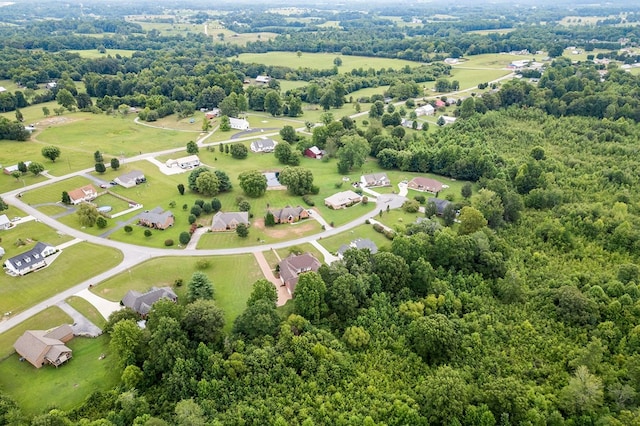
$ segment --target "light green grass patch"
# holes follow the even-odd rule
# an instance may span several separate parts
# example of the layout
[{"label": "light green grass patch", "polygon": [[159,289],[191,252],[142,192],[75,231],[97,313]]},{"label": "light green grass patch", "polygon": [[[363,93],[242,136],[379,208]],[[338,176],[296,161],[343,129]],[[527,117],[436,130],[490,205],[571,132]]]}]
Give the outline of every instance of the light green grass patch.
[{"label": "light green grass patch", "polygon": [[68,179],[53,183],[47,186],[28,191],[26,191],[21,200],[31,205],[37,205],[45,203],[56,203],[62,200],[61,199],[63,190],[68,192],[89,184],[93,184],[96,186],[91,180],[80,176],[75,176]]},{"label": "light green grass patch", "polygon": [[[15,399],[25,415],[36,415],[46,409],[54,407],[64,410],[69,410],[79,405],[91,393],[95,391],[110,389],[118,383],[120,376],[119,369],[115,368],[115,357],[110,353],[107,335],[96,338],[87,338],[77,337],[65,344],[73,350],[73,358],[61,367],[45,366],[38,369],[26,361],[20,362],[17,354],[11,356],[0,364],[0,373],[3,391]],[[102,354],[107,356],[103,359],[99,359]]]},{"label": "light green grass patch", "polygon": [[119,302],[128,290],[146,291],[152,286],[173,286],[177,279],[182,279],[185,284],[181,287],[173,287],[181,301],[185,300],[187,285],[193,273],[199,270],[197,266],[198,262],[205,258],[211,265],[202,271],[212,280],[214,288],[214,301],[224,310],[227,330],[230,330],[233,320],[244,310],[254,282],[263,276],[254,256],[250,254],[230,256],[178,258],[174,257],[153,259],[132,268],[128,271],[115,276],[92,288],[92,292],[109,300]]},{"label": "light green grass patch", "polygon": [[276,250],[281,259],[283,259],[293,253],[299,253],[297,252],[304,253],[309,252],[319,260],[321,264],[324,264],[324,257],[321,252],[310,243],[302,244],[286,248]]},{"label": "light green grass patch", "polygon": [[[43,223],[32,220],[18,224],[7,230],[0,231],[1,245],[5,250],[5,254],[4,258],[7,259],[24,252],[30,249],[36,242],[41,241],[56,246],[71,240],[73,238],[54,229],[49,227]],[[2,212],[12,219],[15,212],[15,216],[24,217],[24,213],[18,214],[12,208],[8,211]],[[22,245],[19,241],[26,243],[26,245]],[[3,274],[3,279],[9,277]],[[0,287],[1,292],[2,286]]]},{"label": "light green grass patch", "polygon": [[[262,32],[240,33],[225,29],[209,29],[209,36],[211,36],[214,43],[229,43],[243,46],[247,44],[247,42],[266,41],[275,38],[278,34],[271,32]],[[224,41],[221,40],[218,35],[220,33],[224,34]]]},{"label": "light green grass patch", "polygon": [[88,50],[68,50],[68,52],[73,53],[77,53],[83,58],[93,59],[105,57],[110,56],[115,58],[118,54],[122,57],[131,57],[135,50],[115,49],[107,49],[103,54],[96,49],[90,49]]},{"label": "light green grass patch", "polygon": [[[0,312],[19,312],[80,283],[119,264],[123,258],[122,253],[115,249],[84,242],[80,242],[64,249],[52,263],[47,267],[23,276],[15,277],[3,276],[3,284],[0,288]],[[31,244],[24,247],[21,252],[31,248]]]},{"label": "light green grass patch", "polygon": [[389,212],[384,211],[382,217],[376,215],[375,220],[376,220],[393,229],[401,233],[408,224],[414,223],[418,217],[424,217],[424,214],[419,212],[417,213],[407,213],[400,209],[396,209]]},{"label": "light green grass patch", "polygon": [[512,71],[508,70],[478,70],[454,68],[451,73],[449,80],[457,80],[460,84],[460,88],[464,89],[476,87],[482,83],[492,81],[507,75]]},{"label": "light green grass patch", "polygon": [[379,250],[382,248],[391,246],[391,241],[387,239],[384,235],[375,231],[371,225],[364,224],[346,232],[326,238],[323,238],[317,241],[330,252],[335,254],[342,245],[349,245],[349,243],[359,238],[372,240],[375,243]]},{"label": "light green grass patch", "polygon": [[98,327],[103,328],[106,324],[106,320],[92,304],[86,300],[80,297],[73,296],[65,300],[69,305],[79,312]]},{"label": "light green grass patch", "polygon": [[500,28],[500,29],[478,30],[468,31],[467,33],[483,35],[494,34],[498,34],[502,35],[507,34],[514,31],[516,29],[514,28]]}]

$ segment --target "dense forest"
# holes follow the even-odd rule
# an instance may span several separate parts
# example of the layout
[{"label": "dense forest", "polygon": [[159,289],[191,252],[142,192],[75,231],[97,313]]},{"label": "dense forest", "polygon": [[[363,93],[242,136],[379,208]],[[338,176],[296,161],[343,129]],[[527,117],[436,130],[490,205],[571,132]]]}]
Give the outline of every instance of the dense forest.
[{"label": "dense forest", "polygon": [[[376,97],[366,121],[347,117],[319,126],[296,144],[299,151],[315,144],[332,154],[355,139],[367,145],[371,159],[384,168],[433,173],[468,182],[451,211],[461,211],[456,222],[427,213],[421,223],[398,225],[389,244],[373,255],[368,250],[347,250],[343,260],[302,275],[293,301],[277,309],[275,287],[265,280],[257,281],[243,313],[227,329],[213,291],[202,291],[202,277],[191,278],[187,303],[157,302],[149,314],[146,330],[138,328],[134,312],[123,309],[112,316],[106,328],[122,381],[116,388],[92,393],[80,407],[67,411],[54,409],[29,419],[7,395],[0,395],[0,424],[71,425],[255,424],[304,425],[640,425],[640,78],[614,64],[574,63],[560,55],[567,45],[611,50],[602,56],[625,62],[637,62],[637,55],[618,52],[621,37],[629,44],[638,43],[637,27],[601,25],[567,27],[553,24],[567,14],[553,7],[523,16],[497,5],[495,10],[444,10],[461,17],[453,22],[434,20],[408,29],[387,18],[365,19],[361,13],[345,10],[319,13],[319,20],[299,26],[259,9],[227,13],[240,29],[277,32],[273,40],[248,43],[246,47],[211,41],[202,35],[162,36],[123,19],[122,14],[161,13],[153,3],[126,4],[119,14],[95,1],[83,13],[98,13],[101,19],[91,19],[63,7],[49,20],[23,22],[25,5],[5,6],[7,26],[0,27],[0,78],[20,83],[20,90],[0,93],[0,110],[12,111],[55,99],[62,107],[103,114],[136,105],[148,121],[173,113],[188,115],[198,108],[219,107],[229,117],[250,109],[298,117],[301,102],[319,103],[327,112],[353,101],[349,94],[361,88],[391,85],[386,94],[410,110],[423,82],[440,80],[451,72],[438,58],[511,50],[556,48],[558,56],[542,74],[526,76],[459,102],[456,122],[431,132],[408,131],[400,125],[401,114]],[[240,63],[232,57],[241,51],[314,51],[414,59],[425,63],[399,69],[313,70]],[[90,59],[63,50],[102,48],[136,49],[131,57],[113,56]],[[0,119],[0,139],[27,139],[19,121]],[[244,79],[265,73],[275,77],[267,86],[244,89]],[[401,15],[381,5],[379,16],[425,16],[430,9],[409,8]],[[283,79],[308,81],[304,88],[283,92],[277,81]],[[472,35],[465,30],[517,27],[507,34]],[[586,6],[570,11],[575,16],[589,16],[594,11]],[[318,29],[319,23],[340,20],[341,28]],[[46,91],[38,88],[55,79],[57,86]],[[189,19],[211,19],[200,10]],[[601,13],[619,14],[620,9],[610,6]]]}]

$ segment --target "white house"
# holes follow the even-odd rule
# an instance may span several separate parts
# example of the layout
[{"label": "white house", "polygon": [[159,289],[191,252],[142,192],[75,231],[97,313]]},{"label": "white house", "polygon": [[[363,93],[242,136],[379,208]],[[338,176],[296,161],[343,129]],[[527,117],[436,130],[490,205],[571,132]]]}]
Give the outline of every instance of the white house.
[{"label": "white house", "polygon": [[444,124],[446,125],[449,124],[453,124],[456,120],[457,119],[456,117],[446,116],[443,115],[438,118],[442,118],[444,120]]},{"label": "white house", "polygon": [[115,182],[124,187],[127,188],[135,187],[138,184],[146,182],[146,177],[142,171],[133,170],[114,179]]},{"label": "white house", "polygon": [[430,116],[435,114],[435,110],[433,106],[429,104],[416,108],[415,111],[417,116],[429,115]]},{"label": "white house", "polygon": [[53,89],[57,87],[57,82],[53,81],[52,82],[46,83],[45,87],[47,88],[45,89]]},{"label": "white house", "polygon": [[55,247],[43,242],[38,242],[32,249],[9,259],[4,264],[5,270],[9,275],[20,276],[46,266],[45,258],[53,254],[58,250]]},{"label": "white house", "polygon": [[84,186],[80,188],[77,188],[68,192],[71,204],[76,205],[82,202],[94,200],[98,195],[96,188],[90,184]]},{"label": "white house", "polygon": [[251,142],[250,147],[251,151],[258,153],[269,153],[274,151],[277,142],[271,139],[267,138],[262,138]]},{"label": "white house", "polygon": [[271,77],[267,75],[258,75],[256,78],[256,83],[264,84],[268,84],[271,80]]},{"label": "white house", "polygon": [[230,118],[229,119],[229,123],[231,128],[237,130],[248,130],[250,127],[249,123],[246,119]]},{"label": "white house", "polygon": [[189,156],[183,157],[176,160],[176,164],[177,164],[179,168],[186,169],[197,167],[201,165],[200,160],[198,156],[196,155],[191,155]]},{"label": "white house", "polygon": [[0,215],[0,230],[5,230],[10,228],[11,222],[8,217],[4,214],[2,215]]}]

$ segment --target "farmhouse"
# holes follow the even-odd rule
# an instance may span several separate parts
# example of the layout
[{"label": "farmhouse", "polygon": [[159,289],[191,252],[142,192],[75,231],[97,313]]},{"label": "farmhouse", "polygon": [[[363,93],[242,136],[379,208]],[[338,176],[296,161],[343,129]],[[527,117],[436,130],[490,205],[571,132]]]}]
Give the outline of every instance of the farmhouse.
[{"label": "farmhouse", "polygon": [[96,188],[90,184],[79,188],[77,188],[68,192],[71,204],[76,205],[82,202],[86,202],[94,200],[98,195]]},{"label": "farmhouse", "polygon": [[143,172],[135,170],[130,172],[129,172],[118,177],[113,181],[126,188],[134,187],[139,184],[146,182],[146,178]]},{"label": "farmhouse", "polygon": [[308,148],[304,151],[304,155],[307,157],[315,159],[322,159],[322,158],[325,153],[325,151],[321,150],[316,146],[315,145],[309,148]]},{"label": "farmhouse", "polygon": [[452,203],[447,200],[438,198],[430,198],[427,200],[427,204],[431,203],[435,204],[436,208],[436,213],[438,216],[442,216],[447,207],[451,205]]},{"label": "farmhouse", "polygon": [[249,226],[249,217],[248,212],[231,212],[225,213],[221,212],[217,212],[213,217],[211,231],[218,232],[230,230],[235,230],[238,225],[242,223]]},{"label": "farmhouse", "polygon": [[274,151],[277,142],[271,139],[267,138],[261,138],[251,143],[250,146],[251,151],[258,153],[269,153]]},{"label": "farmhouse", "polygon": [[326,197],[324,201],[326,206],[332,209],[339,209],[346,208],[358,203],[362,200],[362,197],[356,193],[350,190],[337,193],[327,198]]},{"label": "farmhouse", "polygon": [[291,223],[298,222],[299,220],[308,218],[309,214],[307,210],[300,206],[293,207],[287,206],[281,209],[271,209],[267,210],[274,216],[275,223]]},{"label": "farmhouse", "polygon": [[[8,166],[3,169],[3,172],[8,175],[11,175],[13,172],[18,171],[19,171],[18,165],[17,164],[15,165]],[[31,163],[31,161],[25,161],[24,163],[27,168]]]},{"label": "farmhouse", "polygon": [[321,265],[319,261],[311,253],[306,253],[299,255],[292,254],[278,263],[280,278],[283,284],[291,295],[294,293],[300,274],[311,271],[317,272]]},{"label": "farmhouse", "polygon": [[419,191],[430,192],[436,194],[440,192],[443,188],[443,184],[436,180],[422,177],[415,177],[407,184],[408,188]]},{"label": "farmhouse", "polygon": [[32,249],[8,259],[4,264],[4,267],[7,274],[14,276],[20,276],[44,267],[47,265],[45,258],[53,254],[58,250],[55,247],[43,242],[38,242]]},{"label": "farmhouse", "polygon": [[419,116],[427,115],[430,116],[435,114],[435,110],[433,106],[429,104],[416,108],[415,111],[416,115]]},{"label": "farmhouse", "polygon": [[10,228],[11,222],[7,216],[3,214],[4,215],[0,215],[0,230],[5,230]]},{"label": "farmhouse", "polygon": [[240,130],[248,130],[250,127],[249,123],[246,119],[230,118],[229,119],[229,124],[231,128],[231,129]]},{"label": "farmhouse", "polygon": [[351,248],[360,249],[368,249],[371,254],[375,254],[379,251],[376,245],[372,240],[365,238],[366,239],[359,238],[350,242],[348,245],[344,244],[338,249],[337,254],[338,258],[342,258],[345,252]]},{"label": "farmhouse", "polygon": [[372,174],[369,174],[361,176],[361,182],[363,186],[368,187],[382,187],[391,186],[391,182],[386,173],[376,173]]},{"label": "farmhouse", "polygon": [[269,84],[270,80],[271,82],[271,77],[267,75],[258,75],[255,80],[257,82],[255,83],[264,84]]},{"label": "farmhouse", "polygon": [[141,213],[138,219],[138,224],[147,227],[155,229],[163,230],[170,227],[174,224],[175,219],[171,211],[165,211],[160,207],[156,207],[155,209]]},{"label": "farmhouse", "polygon": [[38,369],[47,364],[53,365],[57,367],[72,358],[72,350],[64,344],[70,341],[74,336],[72,328],[68,323],[49,331],[39,330],[28,330],[14,343],[13,347],[20,356]]},{"label": "farmhouse", "polygon": [[159,288],[154,286],[147,293],[141,293],[134,290],[128,291],[120,303],[124,306],[129,308],[135,311],[143,317],[147,315],[151,309],[152,305],[159,300],[163,299],[167,299],[173,302],[177,302],[178,297],[170,287],[161,287]]}]

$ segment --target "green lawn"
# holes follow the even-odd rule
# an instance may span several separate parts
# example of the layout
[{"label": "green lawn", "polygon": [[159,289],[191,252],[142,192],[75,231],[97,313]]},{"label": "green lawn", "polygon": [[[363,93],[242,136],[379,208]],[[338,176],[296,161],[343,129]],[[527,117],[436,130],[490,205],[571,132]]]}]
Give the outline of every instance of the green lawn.
[{"label": "green lawn", "polygon": [[[0,231],[1,246],[5,249],[5,259],[12,257],[26,251],[32,247],[36,242],[41,241],[55,246],[71,240],[72,237],[62,234],[42,223],[32,220],[17,225],[8,230]],[[14,207],[8,211],[2,212],[10,218],[17,216],[24,216],[24,212],[16,213]],[[20,241],[26,243],[24,246]],[[2,286],[0,286],[0,291],[2,290]]]},{"label": "green lawn", "polygon": [[304,253],[309,252],[319,260],[322,265],[324,262],[324,257],[321,252],[310,243],[306,243],[304,244],[298,245],[286,248],[276,250],[281,259],[283,259],[291,254],[291,253],[298,252]]},{"label": "green lawn", "polygon": [[331,237],[319,239],[318,242],[330,252],[335,254],[340,247],[344,244],[348,245],[352,241],[359,238],[365,239],[367,238],[373,241],[379,249],[383,247],[391,247],[391,241],[387,239],[384,235],[373,230],[372,225],[366,225],[366,224],[357,227],[349,231]]},{"label": "green lawn", "polygon": [[406,225],[410,224],[415,222],[418,217],[424,217],[424,214],[419,212],[417,213],[407,213],[400,209],[395,210],[391,210],[390,212],[383,212],[382,218],[377,215],[374,219],[393,229],[397,231],[402,232]]},{"label": "green lawn", "polygon": [[[51,306],[43,311],[27,319],[16,326],[1,334],[0,335],[0,360],[4,361],[14,353],[13,345],[18,338],[27,330],[40,329],[48,329],[66,323],[72,324],[73,320],[66,313],[56,306]],[[3,384],[3,376],[0,374],[0,384]],[[0,366],[4,365],[0,362]]]},{"label": "green lawn", "polygon": [[97,326],[103,328],[106,324],[106,320],[92,304],[86,300],[80,297],[72,296],[66,300],[67,303],[83,315]]},{"label": "green lawn", "polygon": [[257,63],[269,66],[275,66],[285,64],[292,68],[330,69],[334,67],[333,60],[337,57],[341,57],[343,64],[338,68],[340,73],[344,73],[349,72],[353,69],[363,68],[365,69],[372,68],[376,69],[387,68],[399,69],[407,65],[414,67],[421,65],[421,63],[399,59],[354,56],[337,54],[311,53],[304,52],[299,58],[295,52],[268,52],[266,53],[244,53],[239,55],[238,58],[241,62],[250,63]]},{"label": "green lawn", "polygon": [[[461,89],[465,89],[475,87],[482,83],[492,81],[504,76],[510,73],[510,70],[490,70],[482,69],[478,70],[470,69],[462,69],[454,67],[448,80],[455,80],[459,81]],[[436,83],[432,83],[427,87],[432,87]]]},{"label": "green lawn", "polygon": [[[123,257],[120,251],[108,247],[82,242],[66,248],[47,268],[18,277],[10,277],[3,274],[3,284],[0,288],[0,313],[11,311],[17,313],[60,292],[80,283],[100,273],[117,265],[122,261]],[[31,247],[29,245],[22,248],[21,252]]]},{"label": "green lawn", "polygon": [[96,188],[97,186],[92,181],[84,177],[78,176],[74,176],[74,177],[50,184],[46,186],[25,192],[22,198],[22,201],[31,205],[36,205],[46,203],[56,203],[61,201],[63,191],[70,191],[92,183]]},{"label": "green lawn", "polygon": [[[119,370],[114,365],[115,358],[110,352],[108,345],[109,340],[107,336],[103,336],[96,338],[87,338],[77,337],[68,342],[67,346],[73,350],[73,358],[64,365],[58,368],[47,366],[37,369],[27,362],[20,362],[17,353],[0,363],[0,382],[2,386],[3,392],[15,399],[24,414],[32,416],[55,407],[64,410],[68,410],[77,406],[84,401],[89,394],[95,391],[110,389],[118,383],[120,376]],[[103,360],[99,359],[102,354],[107,355]]]},{"label": "green lawn", "polygon": [[129,271],[115,276],[94,287],[91,291],[100,296],[113,301],[120,301],[129,289],[145,291],[152,286],[172,286],[177,279],[181,279],[185,282],[183,286],[174,288],[180,299],[185,300],[187,285],[193,272],[197,271],[197,263],[202,259],[206,259],[210,262],[210,266],[203,270],[213,282],[214,288],[214,298],[219,306],[224,310],[228,330],[230,330],[233,320],[244,310],[247,299],[251,292],[252,284],[263,276],[254,256],[250,254],[229,256],[177,258],[173,257],[154,259],[148,261],[133,268]]},{"label": "green lawn", "polygon": [[108,56],[114,57],[117,55],[124,57],[131,57],[135,50],[115,49],[107,49],[103,54],[96,49],[90,49],[88,50],[67,50],[71,53],[78,53],[81,57],[91,59],[102,58]]}]

